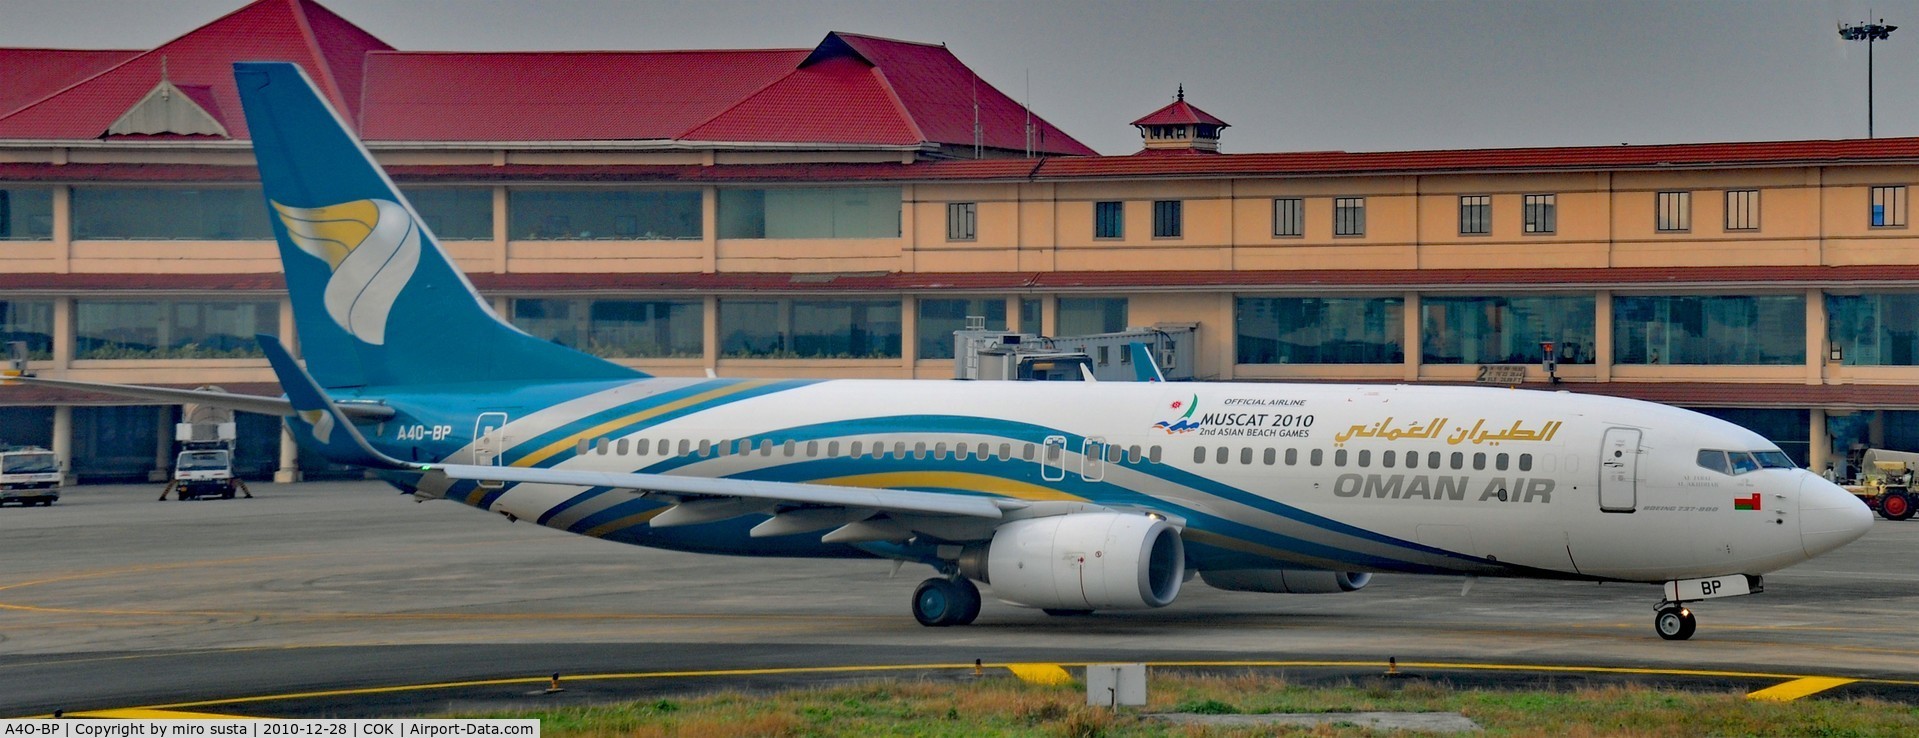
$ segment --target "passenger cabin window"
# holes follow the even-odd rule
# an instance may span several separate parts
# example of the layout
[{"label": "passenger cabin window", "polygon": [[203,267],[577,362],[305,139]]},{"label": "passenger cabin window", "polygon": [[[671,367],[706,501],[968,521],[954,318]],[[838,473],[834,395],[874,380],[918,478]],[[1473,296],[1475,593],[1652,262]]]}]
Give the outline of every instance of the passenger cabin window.
[{"label": "passenger cabin window", "polygon": [[1337,467],[1344,467],[1347,465],[1348,451],[1344,449],[1335,450],[1333,464]]},{"label": "passenger cabin window", "polygon": [[1156,464],[1161,462],[1162,454],[1161,446],[1151,446],[1148,452],[1148,460]]},{"label": "passenger cabin window", "polygon": [[1531,454],[1520,454],[1518,458],[1518,470],[1524,472],[1528,472],[1532,470],[1533,466],[1533,460]]},{"label": "passenger cabin window", "polygon": [[1206,460],[1206,449],[1203,447],[1195,447],[1193,460],[1195,464],[1203,464]]},{"label": "passenger cabin window", "polygon": [[627,455],[629,446],[629,439],[619,439],[616,444],[616,455]]},{"label": "passenger cabin window", "polygon": [[1372,452],[1369,450],[1360,450],[1357,455],[1357,466],[1362,467],[1366,467],[1370,466]]}]

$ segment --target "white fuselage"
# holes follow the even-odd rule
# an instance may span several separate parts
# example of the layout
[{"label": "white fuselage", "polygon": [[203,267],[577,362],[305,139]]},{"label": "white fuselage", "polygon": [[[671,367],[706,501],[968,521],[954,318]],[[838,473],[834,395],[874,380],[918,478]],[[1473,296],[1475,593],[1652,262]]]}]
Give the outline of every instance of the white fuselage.
[{"label": "white fuselage", "polygon": [[[1459,387],[1250,384],[1014,383],[650,379],[598,389],[530,412],[506,400],[448,461],[620,472],[643,472],[968,493],[1154,511],[1183,521],[1190,566],[1204,570],[1273,567],[1656,581],[1776,570],[1844,544],[1859,534],[1855,499],[1800,468],[1764,468],[1733,474],[1700,466],[1700,451],[1778,452],[1773,443],[1730,423],[1667,406],[1589,395]],[[833,555],[812,536],[749,540],[745,524],[650,530],[646,502],[627,491],[523,483],[502,489],[427,490],[553,527],[645,545],[746,554]]]}]

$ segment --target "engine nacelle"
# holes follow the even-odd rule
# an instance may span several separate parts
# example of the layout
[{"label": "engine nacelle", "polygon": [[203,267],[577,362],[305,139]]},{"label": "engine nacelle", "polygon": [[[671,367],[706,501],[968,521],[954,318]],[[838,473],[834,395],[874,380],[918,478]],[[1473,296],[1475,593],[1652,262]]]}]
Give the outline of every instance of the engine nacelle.
[{"label": "engine nacelle", "polygon": [[962,573],[991,585],[993,596],[1013,603],[1042,608],[1098,610],[1155,608],[1171,604],[1177,595],[1184,576],[1184,550],[1178,531],[1165,520],[1134,513],[1092,512],[1011,521],[999,527],[985,550],[971,549],[961,560]]},{"label": "engine nacelle", "polygon": [[1349,592],[1361,589],[1370,582],[1371,573],[1338,572],[1318,570],[1252,569],[1203,571],[1200,576],[1209,585],[1223,590],[1271,593],[1313,594]]}]

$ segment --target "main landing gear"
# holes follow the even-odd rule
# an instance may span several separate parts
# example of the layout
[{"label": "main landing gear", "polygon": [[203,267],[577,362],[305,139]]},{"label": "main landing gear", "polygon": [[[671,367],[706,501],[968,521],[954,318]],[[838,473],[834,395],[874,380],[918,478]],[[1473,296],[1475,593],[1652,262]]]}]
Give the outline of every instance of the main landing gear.
[{"label": "main landing gear", "polygon": [[921,582],[916,589],[912,601],[912,610],[917,621],[924,626],[935,627],[971,624],[977,617],[981,608],[981,595],[976,585],[964,577],[935,577]]}]

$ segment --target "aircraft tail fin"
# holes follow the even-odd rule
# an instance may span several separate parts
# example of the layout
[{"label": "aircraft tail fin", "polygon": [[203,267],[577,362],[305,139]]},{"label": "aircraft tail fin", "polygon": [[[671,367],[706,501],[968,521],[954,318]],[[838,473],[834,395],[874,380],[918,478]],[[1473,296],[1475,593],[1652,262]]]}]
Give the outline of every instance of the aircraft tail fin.
[{"label": "aircraft tail fin", "polygon": [[495,315],[425,226],[421,218],[344,122],[296,65],[282,62],[236,62],[235,74],[267,202],[268,214],[279,246],[298,333],[311,377],[323,388],[412,385],[486,381],[554,381],[634,378],[645,374],[523,333]]},{"label": "aircraft tail fin", "polygon": [[1136,381],[1145,382],[1161,382],[1165,380],[1151,349],[1147,344],[1139,342],[1128,343],[1128,349],[1132,355],[1132,362],[1135,369]]}]

